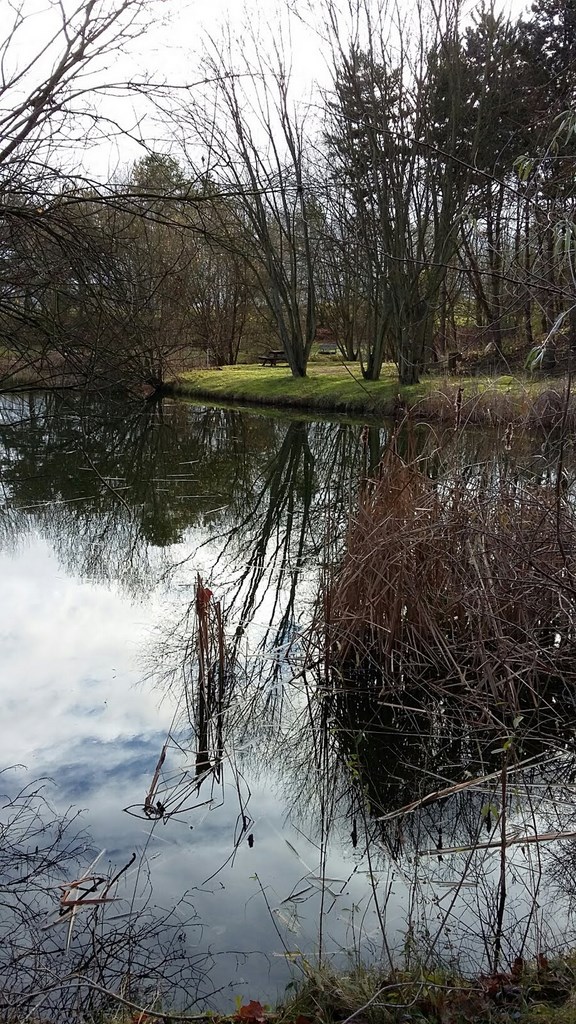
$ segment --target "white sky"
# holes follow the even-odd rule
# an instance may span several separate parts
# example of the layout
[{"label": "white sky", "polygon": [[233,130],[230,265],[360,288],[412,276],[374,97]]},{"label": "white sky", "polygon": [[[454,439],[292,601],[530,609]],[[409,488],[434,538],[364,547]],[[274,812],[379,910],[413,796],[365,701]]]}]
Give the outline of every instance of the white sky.
[{"label": "white sky", "polygon": [[[294,94],[313,99],[318,82],[327,84],[329,79],[321,30],[314,31],[314,19],[320,25],[320,4],[313,0],[261,0],[257,2],[238,0],[150,0],[150,26],[145,34],[130,44],[126,53],[116,54],[98,68],[95,77],[102,82],[118,82],[150,76],[153,81],[181,84],[197,81],[201,75],[198,55],[205,32],[218,39],[223,25],[229,23],[238,39],[239,58],[243,58],[254,44],[250,34],[260,39],[263,51],[271,44],[291,48],[291,65]],[[107,179],[125,175],[132,163],[146,152],[146,147],[169,152],[170,142],[165,119],[152,116],[145,100],[136,91],[131,95],[115,95],[98,101],[99,109],[129,130],[125,136],[95,142],[89,147],[78,148],[72,141],[68,164],[81,161],[87,175]],[[32,14],[15,35],[8,50],[13,66],[21,66],[31,53],[38,53],[45,46],[53,20],[58,17],[58,5],[52,0],[23,0],[24,14]],[[516,17],[527,6],[519,0],[507,0],[501,6]],[[8,89],[3,97],[0,88],[0,110],[15,101]],[[0,40],[12,21],[11,14],[0,18]],[[471,1],[465,9],[469,16],[480,5]],[[8,0],[0,0],[0,11],[9,11]],[[67,10],[77,5],[71,0],[63,0]],[[43,71],[48,65],[47,57],[38,67]],[[414,6],[406,0],[408,12]],[[302,18],[289,13],[298,10]],[[66,157],[61,150],[58,158]]]}]

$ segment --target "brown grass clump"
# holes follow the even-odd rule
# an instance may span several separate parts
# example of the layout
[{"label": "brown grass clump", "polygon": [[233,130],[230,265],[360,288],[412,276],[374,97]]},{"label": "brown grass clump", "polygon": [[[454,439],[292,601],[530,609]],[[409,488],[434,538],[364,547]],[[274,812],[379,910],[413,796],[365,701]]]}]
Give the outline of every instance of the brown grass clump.
[{"label": "brown grass clump", "polygon": [[376,965],[369,966],[355,965],[345,972],[337,973],[327,967],[306,965],[306,979],[277,1017],[279,1024],[331,1024],[336,1021],[350,1024],[354,1021],[366,1024],[405,1024],[409,1021],[438,1024],[491,1024],[551,1024],[576,1024],[576,1015],[574,953],[549,960],[541,953],[533,964],[517,958],[507,973],[499,972],[467,978],[440,966],[420,966],[412,969],[387,971]]},{"label": "brown grass clump", "polygon": [[435,480],[428,477],[417,462],[406,464],[390,449],[383,460],[377,478],[365,484],[350,525],[344,557],[325,595],[331,662],[348,678],[371,675],[386,694],[414,685],[486,695],[515,709],[527,700],[535,703],[549,684],[565,686],[574,676],[576,645],[574,553],[576,517],[560,483],[545,486],[513,478],[484,479],[480,469],[474,482],[457,477]]},{"label": "brown grass clump", "polygon": [[460,425],[498,426],[511,422],[529,431],[549,430],[562,424],[572,430],[576,425],[576,397],[571,389],[567,395],[568,383],[566,379],[556,380],[545,387],[542,382],[524,381],[520,378],[504,377],[500,378],[485,378],[475,384],[470,380],[444,381],[423,396],[408,402],[412,414],[418,418],[438,422],[454,422],[458,391],[462,392]]}]

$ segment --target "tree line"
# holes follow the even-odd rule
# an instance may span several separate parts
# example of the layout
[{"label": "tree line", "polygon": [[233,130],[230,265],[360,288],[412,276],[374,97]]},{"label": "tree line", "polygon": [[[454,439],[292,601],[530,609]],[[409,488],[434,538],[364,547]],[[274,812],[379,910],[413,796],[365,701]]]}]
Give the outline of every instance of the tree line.
[{"label": "tree line", "polygon": [[[101,0],[69,10],[62,4],[47,72],[42,49],[25,64],[11,58],[26,17],[19,7],[4,42],[0,96],[0,342],[4,387],[28,365],[38,371],[64,370],[75,384],[158,385],[185,364],[220,365],[253,360],[267,347],[282,347],[294,376],[303,376],[318,338],[333,338],[343,358],[356,362],[367,379],[378,379],[385,361],[394,361],[401,383],[414,383],[426,367],[458,346],[468,330],[501,356],[506,337],[514,332],[548,356],[560,330],[576,349],[574,170],[576,5],[573,0],[534,0],[530,12],[512,20],[488,4],[466,21],[458,0],[442,5],[422,2],[408,22],[387,0],[353,0],[343,13],[334,0],[315,7],[313,30],[325,68],[323,85],[305,97],[291,74],[289,45],[281,31],[264,41],[256,28],[205,39],[193,84],[127,82],[119,87],[102,80],[101,62],[146,31],[150,12],[145,0]],[[147,145],[128,171],[98,183],[65,169],[66,150],[121,132],[99,95],[140,94],[162,119],[164,141]]]}]

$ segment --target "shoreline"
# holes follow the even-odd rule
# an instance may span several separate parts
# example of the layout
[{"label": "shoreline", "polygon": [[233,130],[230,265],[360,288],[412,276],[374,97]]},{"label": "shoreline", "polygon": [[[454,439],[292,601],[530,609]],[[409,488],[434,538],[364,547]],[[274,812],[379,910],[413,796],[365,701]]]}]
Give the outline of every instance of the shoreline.
[{"label": "shoreline", "polygon": [[[441,965],[419,963],[407,969],[387,969],[355,963],[349,971],[335,972],[329,967],[305,963],[302,981],[293,983],[293,993],[272,1006],[260,1002],[257,994],[237,996],[235,1012],[181,1010],[164,1006],[163,1001],[146,1005],[106,989],[100,989],[116,1007],[84,1016],[86,1020],[97,1020],[102,1024],[184,1024],[192,1021],[196,1024],[350,1024],[353,1020],[360,1024],[440,1024],[497,1022],[501,1024],[576,1024],[576,954],[572,952],[549,959],[541,952],[533,963],[526,963],[519,955],[509,967],[468,978]],[[38,1019],[28,1017],[32,1024]]]},{"label": "shoreline", "polygon": [[348,415],[358,418],[402,418],[407,415],[416,419],[435,421],[457,427],[469,424],[491,426],[514,424],[533,429],[550,429],[564,420],[572,426],[576,426],[576,399],[570,395],[566,404],[568,377],[532,378],[508,375],[478,377],[464,376],[425,376],[419,384],[402,387],[398,384],[394,366],[386,365],[379,381],[366,381],[348,367],[310,364],[308,377],[295,379],[285,367],[264,368],[252,364],[185,372],[162,388],[160,394],[218,403],[232,403],[277,410],[282,409],[312,413]]}]

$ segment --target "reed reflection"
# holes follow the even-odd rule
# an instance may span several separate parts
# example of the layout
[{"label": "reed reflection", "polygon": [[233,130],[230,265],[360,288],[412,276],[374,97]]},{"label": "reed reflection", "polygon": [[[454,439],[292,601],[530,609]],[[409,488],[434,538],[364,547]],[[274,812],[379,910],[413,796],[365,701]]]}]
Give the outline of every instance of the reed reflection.
[{"label": "reed reflection", "polygon": [[[438,508],[459,488],[480,495],[494,522],[505,514],[512,523],[523,494],[533,493],[536,513],[550,490],[560,491],[555,446],[479,432],[443,435],[427,426],[410,424],[393,434],[384,426],[279,419],[176,403],[105,406],[95,400],[76,405],[49,395],[6,400],[0,425],[0,459],[6,505],[1,525],[5,545],[32,528],[47,537],[68,570],[142,594],[161,585],[170,601],[148,664],[151,679],[170,685],[180,713],[151,767],[147,788],[129,812],[173,827],[197,821],[198,810],[227,800],[233,821],[230,850],[257,838],[250,798],[254,779],[276,787],[291,821],[317,851],[318,861],[304,872],[304,892],[325,900],[330,850],[344,850],[354,875],[365,871],[384,942],[388,942],[387,885],[399,878],[411,894],[409,929],[447,936],[447,918],[459,914],[482,923],[480,938],[493,965],[529,947],[541,922],[534,907],[547,864],[572,863],[568,845],[561,860],[553,841],[576,830],[572,808],[574,715],[573,687],[565,685],[573,641],[570,563],[555,562],[554,614],[526,629],[522,617],[530,603],[517,601],[516,632],[480,634],[492,669],[519,631],[541,647],[506,705],[485,672],[481,700],[460,673],[479,667],[479,643],[454,665],[453,648],[445,642],[441,667],[431,654],[433,633],[415,609],[427,582],[417,544],[405,546],[404,570],[413,563],[412,591],[401,592],[399,572],[382,609],[370,620],[402,536],[398,517],[411,492],[414,527],[421,543],[429,495]],[[467,635],[442,574],[446,561],[436,533],[429,546],[450,643]],[[378,486],[397,519],[388,519],[387,556],[376,555],[369,517],[362,518],[357,496],[373,507]],[[354,553],[352,532],[359,529],[365,560],[378,578],[370,596],[365,585],[347,590],[341,572]],[[489,564],[511,564],[508,547],[487,551],[494,529],[476,532]],[[572,466],[566,459],[561,492],[561,526],[570,518]],[[465,551],[471,517],[465,515],[448,539],[451,552]],[[358,609],[365,613],[361,645],[350,642]],[[412,467],[403,478],[386,474],[390,464]],[[400,652],[395,640],[411,626],[409,645]],[[534,676],[547,679],[534,703]],[[306,897],[289,893],[290,907]],[[526,916],[522,932],[517,931],[518,914]],[[561,870],[555,877],[560,899]]]}]

